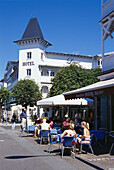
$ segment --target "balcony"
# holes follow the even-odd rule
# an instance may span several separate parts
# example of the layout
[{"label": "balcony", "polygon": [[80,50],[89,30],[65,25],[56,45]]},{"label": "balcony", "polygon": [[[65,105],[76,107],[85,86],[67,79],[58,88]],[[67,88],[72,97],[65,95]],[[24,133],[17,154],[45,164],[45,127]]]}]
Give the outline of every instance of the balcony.
[{"label": "balcony", "polygon": [[112,54],[103,58],[103,71],[106,71],[114,68],[114,54]]},{"label": "balcony", "polygon": [[105,17],[113,11],[114,11],[114,0],[107,0],[106,2],[102,4],[101,18],[103,19]]},{"label": "balcony", "polygon": [[52,80],[53,76],[41,76],[41,83],[51,83],[51,78]]}]

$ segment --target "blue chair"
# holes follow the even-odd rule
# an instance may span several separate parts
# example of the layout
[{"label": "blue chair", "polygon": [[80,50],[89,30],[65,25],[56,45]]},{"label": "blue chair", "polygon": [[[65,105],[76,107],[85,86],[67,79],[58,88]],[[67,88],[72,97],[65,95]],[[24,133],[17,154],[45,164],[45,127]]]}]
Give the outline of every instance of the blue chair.
[{"label": "blue chair", "polygon": [[88,145],[91,150],[92,154],[94,154],[92,147],[91,143],[92,145],[93,135],[94,137],[93,133],[90,138],[90,142],[88,143],[84,143],[80,142],[79,145],[80,143],[80,150],[82,154],[82,146],[86,145],[87,147]]},{"label": "blue chair", "polygon": [[35,131],[35,127],[38,127],[36,126],[28,126],[29,133],[30,132],[31,132]]},{"label": "blue chair", "polygon": [[[75,153],[75,145],[76,141],[75,141],[74,137],[63,137],[63,141],[62,152],[62,159],[63,157],[65,147],[66,148],[70,148],[71,149],[72,147],[73,151],[73,154],[74,152]],[[74,159],[75,158],[75,154],[74,155]]]},{"label": "blue chair", "polygon": [[41,132],[40,136],[41,134],[40,138],[41,136],[40,143],[41,144],[44,138],[45,139],[48,141],[49,135],[49,130],[41,130]]},{"label": "blue chair", "polygon": [[57,131],[53,132],[55,131],[51,131],[49,135],[50,143],[48,150],[49,153],[51,153],[52,148],[53,144],[58,144],[59,146],[59,150],[60,148],[61,142],[61,138],[60,137],[57,133]]},{"label": "blue chair", "polygon": [[92,133],[96,142],[93,144],[96,144],[100,146],[101,147],[103,147],[103,145],[101,145],[100,141],[103,140],[107,141],[106,140],[106,137],[105,130],[91,130],[90,133],[92,136]]}]

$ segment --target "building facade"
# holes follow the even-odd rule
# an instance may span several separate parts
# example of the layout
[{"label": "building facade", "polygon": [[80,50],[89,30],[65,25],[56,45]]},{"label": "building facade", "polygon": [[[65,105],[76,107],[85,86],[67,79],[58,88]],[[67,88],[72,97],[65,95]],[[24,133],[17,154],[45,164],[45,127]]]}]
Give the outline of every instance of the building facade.
[{"label": "building facade", "polygon": [[81,66],[86,69],[94,69],[99,67],[101,68],[102,66],[101,61],[101,57],[102,56],[98,55],[94,57],[90,56],[85,56],[72,54],[60,53],[51,52],[47,52],[47,48],[52,45],[51,43],[47,42],[44,38],[38,22],[37,18],[30,18],[29,22],[21,39],[13,42],[19,46],[19,61],[14,61],[8,62],[5,72],[4,77],[2,81],[5,87],[6,86],[11,91],[13,87],[16,82],[22,79],[27,79],[25,78],[34,79],[35,81],[39,86],[42,93],[44,99],[46,97],[51,87],[51,80],[56,74],[59,69],[63,67],[68,66],[73,63],[74,63]]}]

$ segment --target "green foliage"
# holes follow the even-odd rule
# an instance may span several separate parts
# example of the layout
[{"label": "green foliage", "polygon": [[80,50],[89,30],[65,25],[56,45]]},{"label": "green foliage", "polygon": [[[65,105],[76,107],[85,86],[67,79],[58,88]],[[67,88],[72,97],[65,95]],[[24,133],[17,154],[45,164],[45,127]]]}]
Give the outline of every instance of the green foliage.
[{"label": "green foliage", "polygon": [[72,65],[65,67],[59,70],[55,77],[52,80],[52,86],[50,90],[50,92],[48,96],[53,96],[61,94],[64,92],[65,92],[77,89],[94,83],[99,81],[97,77],[93,76],[93,75],[98,73],[101,72],[101,69],[90,70],[84,69],[79,66],[72,64]]},{"label": "green foliage", "polygon": [[9,90],[6,89],[8,88],[4,88],[1,84],[0,87],[0,106],[2,106],[5,101],[6,103],[10,101],[10,98],[11,94]]},{"label": "green foliage", "polygon": [[14,85],[12,92],[12,96],[17,100],[18,104],[20,104],[25,107],[27,107],[27,105],[33,106],[37,104],[35,103],[42,98],[41,91],[40,93],[38,85],[35,82],[34,80],[24,79],[26,80],[22,80],[18,81],[18,83]]}]

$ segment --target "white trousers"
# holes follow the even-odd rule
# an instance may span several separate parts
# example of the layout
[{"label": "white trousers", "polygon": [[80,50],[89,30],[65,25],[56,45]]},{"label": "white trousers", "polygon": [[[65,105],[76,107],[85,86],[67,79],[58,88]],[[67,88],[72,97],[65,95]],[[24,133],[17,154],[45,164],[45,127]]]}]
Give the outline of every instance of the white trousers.
[{"label": "white trousers", "polygon": [[24,118],[22,118],[22,120],[21,124],[24,130],[25,128],[26,130],[26,119]]}]

